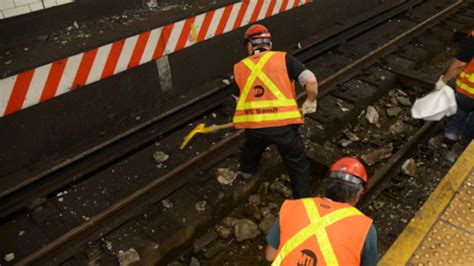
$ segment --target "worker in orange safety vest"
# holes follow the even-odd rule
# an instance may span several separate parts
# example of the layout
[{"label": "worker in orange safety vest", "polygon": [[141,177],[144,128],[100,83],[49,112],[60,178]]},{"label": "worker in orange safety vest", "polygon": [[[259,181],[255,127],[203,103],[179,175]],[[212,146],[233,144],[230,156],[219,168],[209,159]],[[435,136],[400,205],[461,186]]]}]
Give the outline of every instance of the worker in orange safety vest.
[{"label": "worker in orange safety vest", "polygon": [[379,258],[377,251],[377,233],[371,219],[363,214],[354,207],[367,189],[368,180],[366,170],[360,161],[351,157],[346,157],[337,161],[331,166],[326,184],[326,193],[324,198],[317,197],[294,200],[286,200],[282,205],[278,219],[269,231],[267,237],[266,260],[273,261],[272,265],[297,265],[301,266],[326,265],[376,265]]},{"label": "worker in orange safety vest", "polygon": [[440,89],[450,80],[457,76],[455,83],[456,91],[456,96],[457,110],[456,114],[449,118],[444,134],[446,142],[449,144],[456,142],[461,137],[463,149],[468,146],[468,145],[474,137],[474,54],[474,29],[470,33],[461,50],[449,67],[445,74],[440,76],[439,80],[435,83],[435,90]]},{"label": "worker in orange safety vest", "polygon": [[[310,182],[310,166],[305,154],[303,141],[298,132],[298,125],[303,124],[303,115],[315,112],[317,107],[318,84],[315,75],[293,56],[285,52],[272,51],[272,35],[264,25],[254,24],[246,30],[244,44],[247,49],[249,56],[234,65],[234,76],[237,85],[233,94],[237,101],[233,122],[235,128],[241,128],[246,130],[245,134],[246,138],[241,156],[240,173],[243,178],[249,179],[256,173],[262,154],[271,143],[276,145],[289,173],[294,198],[306,197],[311,195]],[[299,82],[306,90],[307,96],[300,113],[296,99],[295,81]]]}]

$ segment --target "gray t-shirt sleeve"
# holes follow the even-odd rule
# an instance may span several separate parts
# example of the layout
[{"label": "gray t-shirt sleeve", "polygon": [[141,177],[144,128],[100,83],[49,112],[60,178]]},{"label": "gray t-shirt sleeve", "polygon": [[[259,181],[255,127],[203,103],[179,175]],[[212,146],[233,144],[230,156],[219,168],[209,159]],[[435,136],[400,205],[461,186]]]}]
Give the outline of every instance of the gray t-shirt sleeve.
[{"label": "gray t-shirt sleeve", "polygon": [[361,266],[372,266],[376,265],[379,260],[379,257],[377,249],[377,232],[375,226],[372,224],[367,235],[362,252],[361,253]]},{"label": "gray t-shirt sleeve", "polygon": [[278,248],[280,244],[280,230],[279,217],[278,217],[275,222],[272,226],[266,238],[267,244],[274,248],[274,249],[278,249]]}]

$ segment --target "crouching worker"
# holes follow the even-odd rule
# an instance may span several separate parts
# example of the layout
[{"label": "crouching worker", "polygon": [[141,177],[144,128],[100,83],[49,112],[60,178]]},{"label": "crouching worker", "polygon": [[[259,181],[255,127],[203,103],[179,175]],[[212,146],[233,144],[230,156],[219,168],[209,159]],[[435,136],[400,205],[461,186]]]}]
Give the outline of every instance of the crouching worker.
[{"label": "crouching worker", "polygon": [[362,163],[354,158],[346,157],[337,161],[331,166],[327,180],[325,197],[304,198],[295,200],[286,200],[282,205],[278,219],[272,227],[267,237],[266,260],[273,261],[272,265],[297,265],[301,266],[326,265],[376,265],[379,258],[377,251],[377,233],[371,219],[363,214],[354,207],[367,189],[367,173]]}]

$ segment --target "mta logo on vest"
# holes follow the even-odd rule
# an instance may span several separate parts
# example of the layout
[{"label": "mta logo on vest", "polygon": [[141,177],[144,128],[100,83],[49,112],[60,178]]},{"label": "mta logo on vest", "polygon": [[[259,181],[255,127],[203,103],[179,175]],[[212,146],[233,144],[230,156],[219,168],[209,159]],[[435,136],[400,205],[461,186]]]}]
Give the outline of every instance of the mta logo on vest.
[{"label": "mta logo on vest", "polygon": [[296,266],[316,266],[317,264],[317,258],[316,254],[313,251],[306,249],[299,251],[301,252],[301,256]]}]

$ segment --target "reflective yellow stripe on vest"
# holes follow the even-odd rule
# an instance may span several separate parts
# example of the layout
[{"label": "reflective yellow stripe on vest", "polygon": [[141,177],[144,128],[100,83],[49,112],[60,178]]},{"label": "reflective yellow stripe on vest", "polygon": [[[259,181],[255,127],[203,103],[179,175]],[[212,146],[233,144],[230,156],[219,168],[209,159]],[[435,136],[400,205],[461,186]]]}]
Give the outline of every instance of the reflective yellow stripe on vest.
[{"label": "reflective yellow stripe on vest", "polygon": [[360,211],[352,207],[349,207],[337,210],[322,217],[320,215],[313,199],[309,198],[302,199],[302,200],[311,224],[302,229],[285,243],[278,254],[272,265],[273,266],[281,265],[284,258],[296,248],[312,236],[316,237],[320,249],[327,265],[333,266],[334,265],[339,265],[337,258],[335,254],[327,232],[325,228],[332,224],[350,216],[363,215]]},{"label": "reflective yellow stripe on vest", "polygon": [[474,94],[474,88],[469,86],[465,83],[461,82],[458,78],[456,81],[456,85],[463,90],[469,93],[470,94]]},{"label": "reflective yellow stripe on vest", "polygon": [[468,74],[466,74],[463,70],[459,75],[460,78],[467,78],[467,79],[470,83],[474,83],[474,73]]},{"label": "reflective yellow stripe on vest", "polygon": [[[247,79],[236,109],[241,110],[270,107],[298,105],[294,99],[287,99],[280,90],[268,77],[262,70],[262,69],[268,61],[275,53],[273,52],[266,52],[258,62],[256,65],[248,58],[244,59],[243,62],[251,71],[251,75]],[[252,86],[257,78],[261,80],[273,94],[278,100],[256,101],[247,103],[246,100],[251,90]]]}]

